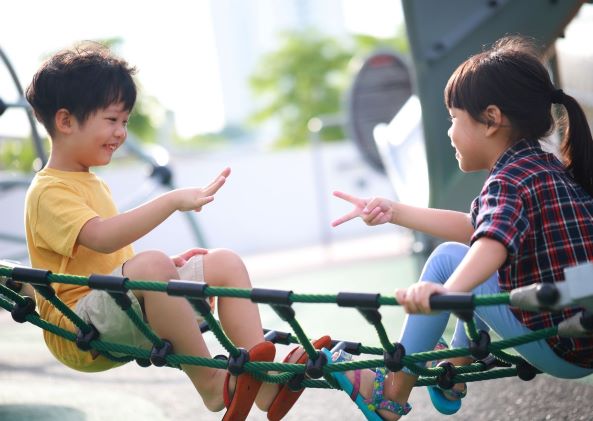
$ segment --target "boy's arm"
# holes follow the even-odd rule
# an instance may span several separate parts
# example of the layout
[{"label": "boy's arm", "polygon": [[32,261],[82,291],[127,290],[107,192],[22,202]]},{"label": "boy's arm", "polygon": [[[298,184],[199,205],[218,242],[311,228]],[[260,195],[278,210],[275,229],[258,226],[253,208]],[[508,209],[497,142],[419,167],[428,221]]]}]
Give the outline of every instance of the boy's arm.
[{"label": "boy's arm", "polygon": [[226,178],[230,173],[230,169],[226,168],[211,184],[204,188],[191,188],[179,189],[168,192],[140,206],[128,211],[106,219],[98,217],[93,218],[84,225],[77,238],[77,243],[93,250],[104,253],[111,253],[134,242],[151,231],[159,225],[175,211],[200,211],[203,206],[213,200],[213,196],[225,182]]}]

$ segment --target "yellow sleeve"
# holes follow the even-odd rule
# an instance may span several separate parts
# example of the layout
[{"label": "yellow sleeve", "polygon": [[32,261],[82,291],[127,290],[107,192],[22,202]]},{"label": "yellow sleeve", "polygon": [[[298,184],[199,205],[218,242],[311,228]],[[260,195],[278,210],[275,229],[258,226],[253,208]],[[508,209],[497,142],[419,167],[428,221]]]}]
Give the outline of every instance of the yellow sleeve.
[{"label": "yellow sleeve", "polygon": [[44,248],[64,256],[72,258],[76,252],[76,241],[81,230],[85,223],[98,215],[88,204],[83,196],[72,187],[64,184],[55,183],[43,190],[38,197],[37,208],[32,223],[33,238],[35,247]]}]

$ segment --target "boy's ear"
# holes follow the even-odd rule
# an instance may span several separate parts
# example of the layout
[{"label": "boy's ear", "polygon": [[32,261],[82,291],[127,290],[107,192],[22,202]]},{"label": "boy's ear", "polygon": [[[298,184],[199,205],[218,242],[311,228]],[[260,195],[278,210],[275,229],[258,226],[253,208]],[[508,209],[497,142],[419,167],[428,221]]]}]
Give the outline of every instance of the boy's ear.
[{"label": "boy's ear", "polygon": [[75,123],[75,119],[73,115],[65,108],[60,108],[56,113],[54,119],[54,123],[56,131],[65,134],[71,134],[72,130]]}]

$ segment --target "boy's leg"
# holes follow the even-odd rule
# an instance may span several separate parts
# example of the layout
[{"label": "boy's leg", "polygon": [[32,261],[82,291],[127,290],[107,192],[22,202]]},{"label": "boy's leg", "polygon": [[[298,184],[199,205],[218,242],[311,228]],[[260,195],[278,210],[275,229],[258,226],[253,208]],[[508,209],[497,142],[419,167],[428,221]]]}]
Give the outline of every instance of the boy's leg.
[{"label": "boy's leg", "polygon": [[[209,351],[201,335],[194,310],[188,301],[182,297],[173,297],[161,292],[135,290],[134,293],[143,306],[148,322],[159,336],[170,341],[176,353],[206,357],[210,357]],[[124,265],[123,272],[124,276],[134,279],[142,279],[160,281],[167,281],[178,278],[178,272],[170,258],[163,253],[156,251],[149,251],[138,254]],[[182,365],[182,369],[188,376],[202,397],[206,406],[213,411],[218,411],[224,407],[222,396],[222,391],[225,371],[210,368],[191,365]]]},{"label": "boy's leg", "polygon": [[[220,297],[218,301],[218,313],[221,324],[231,340],[238,346],[249,349],[255,345],[264,341],[263,329],[259,312],[257,305],[249,300],[240,298]],[[237,288],[252,288],[248,272],[241,258],[232,251],[225,249],[214,249],[203,255],[204,265],[204,279],[210,285],[215,286]],[[263,383],[257,396],[256,403],[259,408],[265,411],[268,409],[279,390],[279,385],[268,383]],[[234,382],[231,382],[229,388],[234,389]]]}]

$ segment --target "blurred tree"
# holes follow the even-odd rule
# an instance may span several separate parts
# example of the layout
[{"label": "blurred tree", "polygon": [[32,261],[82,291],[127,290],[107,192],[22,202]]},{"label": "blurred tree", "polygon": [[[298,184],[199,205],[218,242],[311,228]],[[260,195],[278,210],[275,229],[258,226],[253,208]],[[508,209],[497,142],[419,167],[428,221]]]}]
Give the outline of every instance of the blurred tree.
[{"label": "blurred tree", "polygon": [[[388,49],[408,54],[408,43],[402,28],[396,37],[385,39],[381,39],[370,36],[357,35],[345,40],[341,40],[321,34],[313,30],[285,32],[281,34],[280,47],[262,58],[250,80],[250,85],[255,97],[263,104],[250,118],[250,123],[259,124],[269,120],[277,121],[280,127],[278,137],[275,141],[275,146],[280,147],[303,145],[309,143],[309,133],[307,125],[311,118],[316,117],[339,114],[346,91],[357,68],[355,59],[363,57],[378,49]],[[341,140],[345,137],[341,127],[331,127],[321,133],[322,140]]]}]

